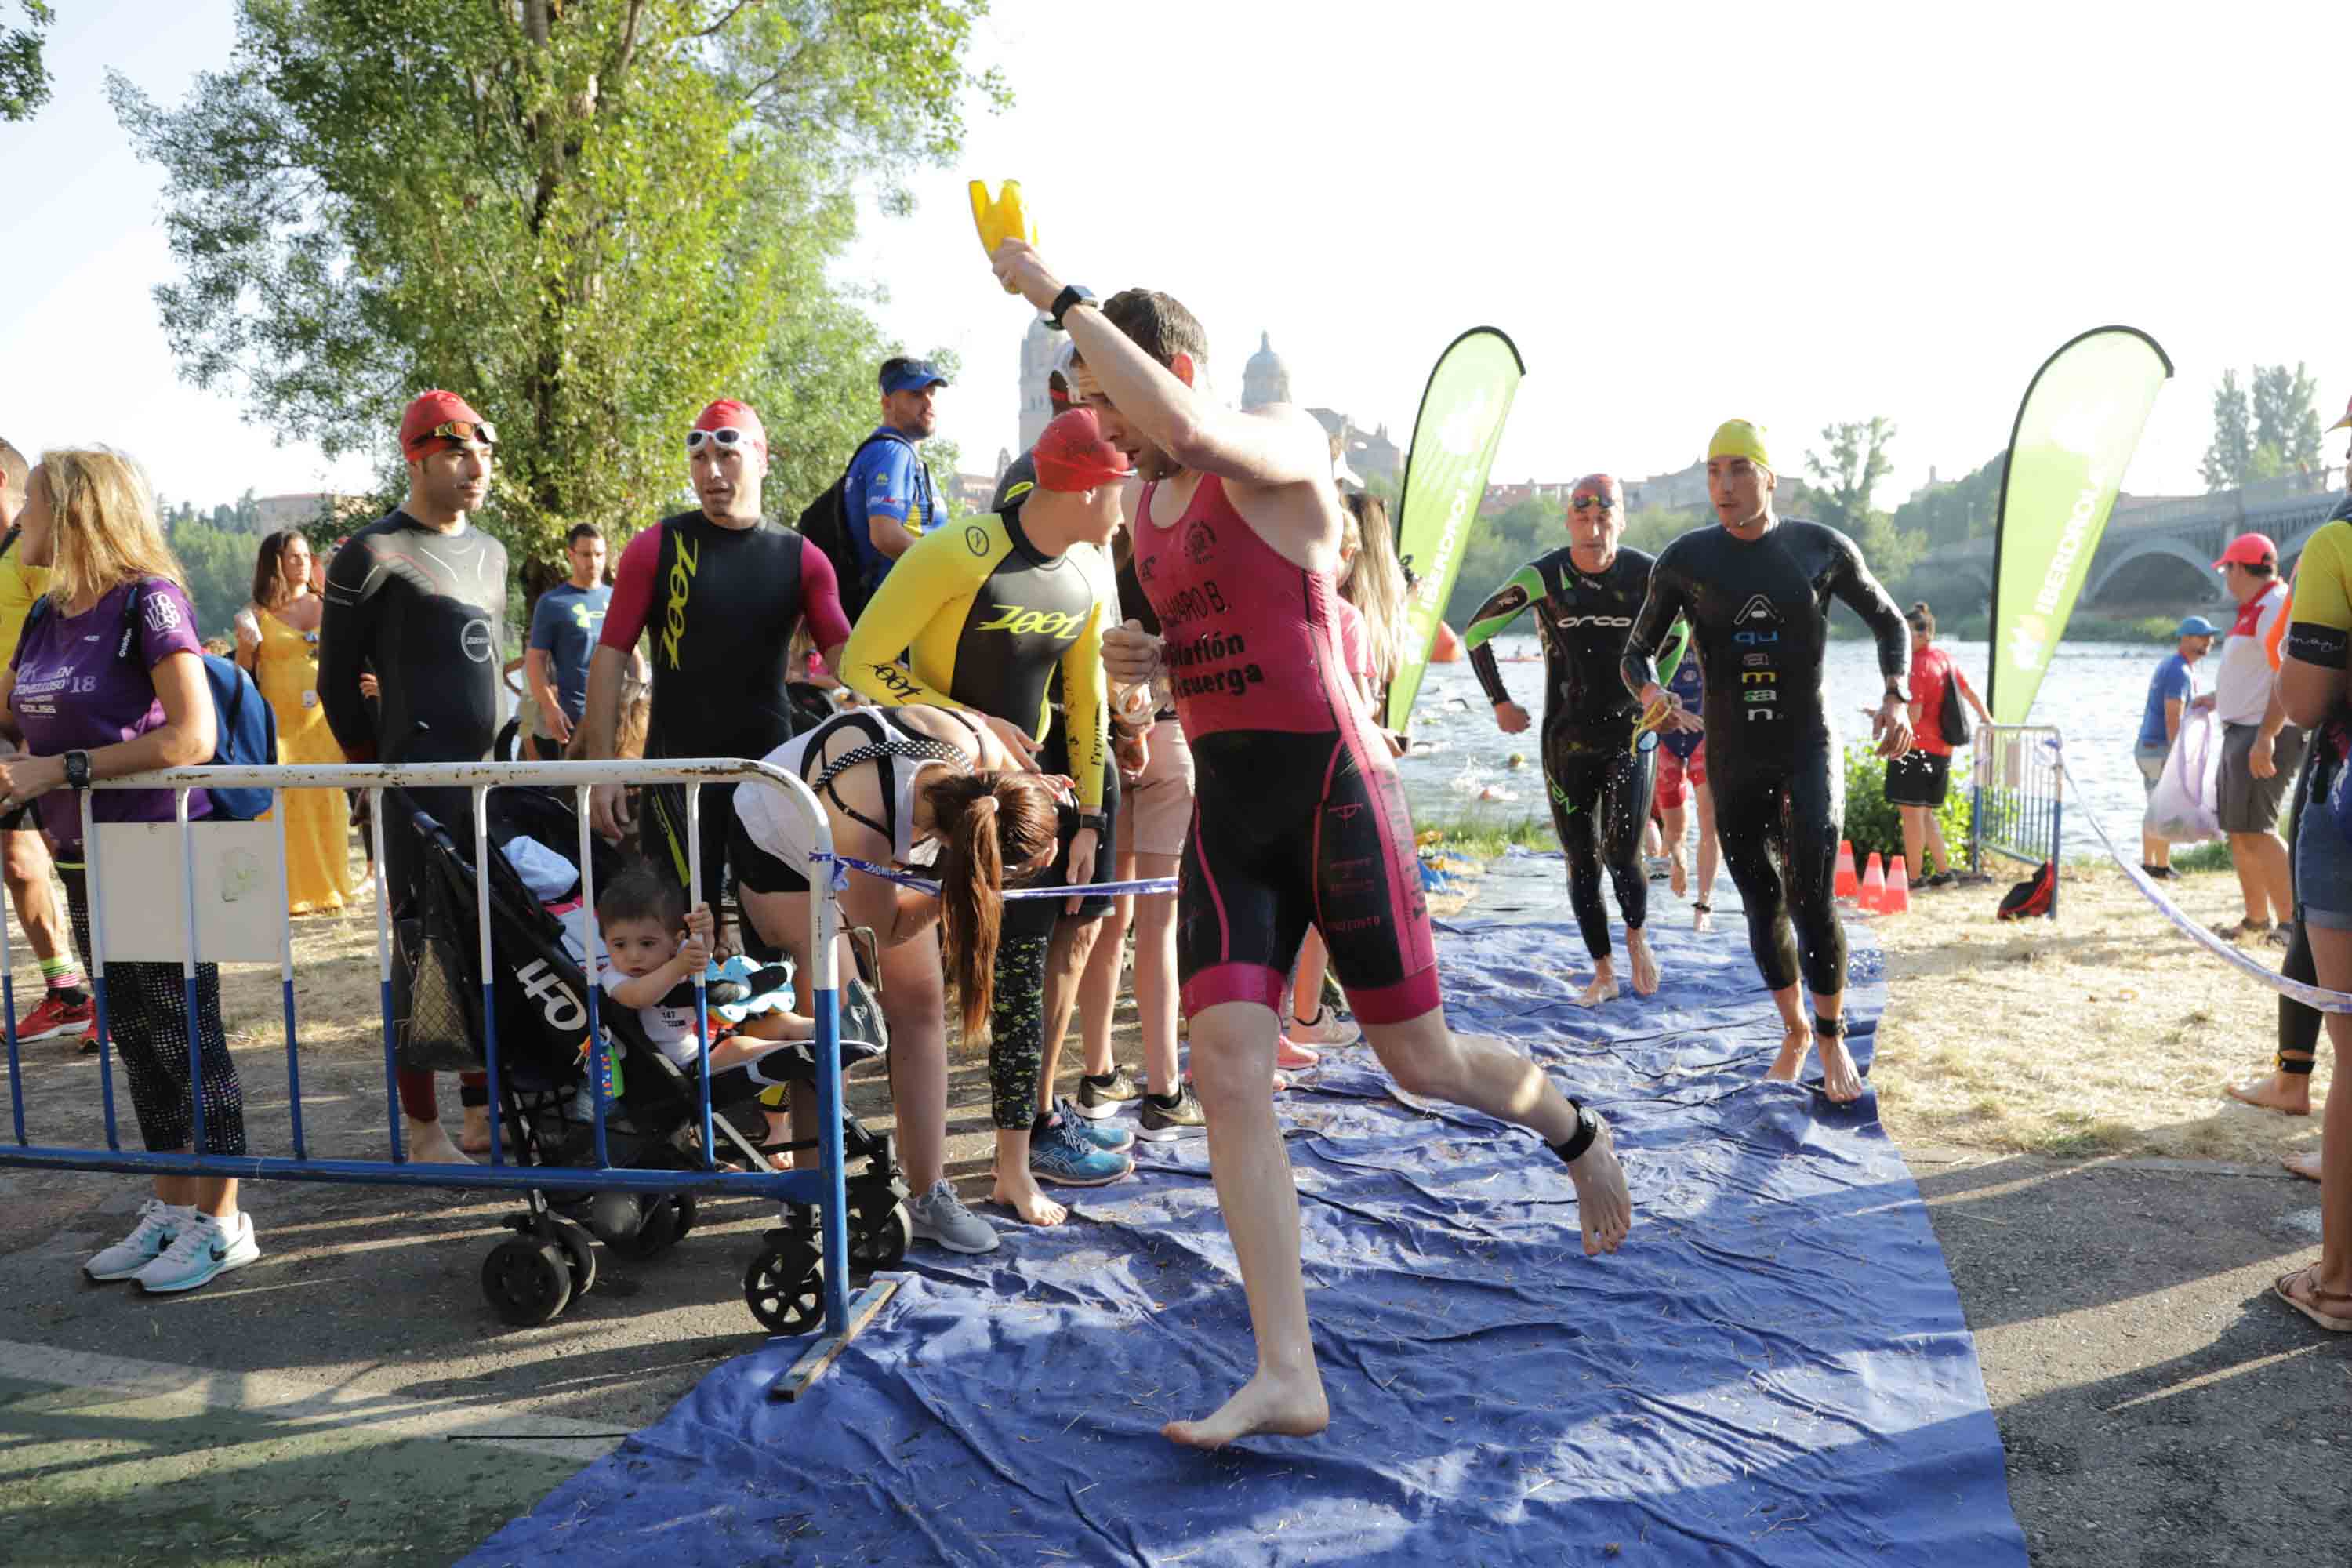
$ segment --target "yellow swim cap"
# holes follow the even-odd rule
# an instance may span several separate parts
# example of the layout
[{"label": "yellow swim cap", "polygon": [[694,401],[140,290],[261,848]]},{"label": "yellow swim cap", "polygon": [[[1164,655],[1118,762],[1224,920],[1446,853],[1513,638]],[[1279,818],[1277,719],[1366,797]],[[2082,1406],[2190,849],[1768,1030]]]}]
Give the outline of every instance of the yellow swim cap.
[{"label": "yellow swim cap", "polygon": [[1706,455],[1709,460],[1724,457],[1745,457],[1767,470],[1778,471],[1769,456],[1764,428],[1746,420],[1733,419],[1725,422],[1717,428],[1709,443]]}]

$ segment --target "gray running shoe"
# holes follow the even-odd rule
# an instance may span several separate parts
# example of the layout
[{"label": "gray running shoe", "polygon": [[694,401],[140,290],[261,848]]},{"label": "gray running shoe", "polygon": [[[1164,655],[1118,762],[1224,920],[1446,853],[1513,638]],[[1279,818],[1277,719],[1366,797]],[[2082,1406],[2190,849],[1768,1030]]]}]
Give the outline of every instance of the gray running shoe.
[{"label": "gray running shoe", "polygon": [[1142,1098],[1137,1136],[1143,1141],[1160,1142],[1205,1132],[1205,1116],[1190,1082],[1182,1083],[1171,1104],[1148,1094]]},{"label": "gray running shoe", "polygon": [[905,1205],[910,1219],[910,1232],[913,1239],[930,1241],[949,1250],[964,1254],[981,1254],[995,1250],[1001,1242],[997,1232],[985,1219],[972,1213],[943,1177],[923,1195],[908,1199]]}]

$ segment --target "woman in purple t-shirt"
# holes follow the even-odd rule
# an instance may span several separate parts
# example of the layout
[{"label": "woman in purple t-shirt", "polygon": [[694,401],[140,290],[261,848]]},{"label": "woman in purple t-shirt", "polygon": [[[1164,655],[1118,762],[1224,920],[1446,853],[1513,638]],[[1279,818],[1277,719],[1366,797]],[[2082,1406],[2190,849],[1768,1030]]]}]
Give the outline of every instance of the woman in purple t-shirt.
[{"label": "woman in purple t-shirt", "polygon": [[[92,780],[208,762],[215,751],[215,717],[191,605],[142,476],[121,454],[100,448],[47,451],[31,475],[19,543],[27,564],[52,567],[51,590],[29,613],[11,668],[0,675],[0,725],[19,734],[26,753],[0,763],[0,813],[37,800],[67,877],[72,923],[85,964],[90,964],[90,919],[82,854],[81,788]],[[92,1280],[136,1279],[150,1293],[190,1290],[258,1257],[250,1218],[237,1210],[236,1179],[161,1175],[131,1235],[84,1263]],[[110,962],[105,972],[108,1033],[121,1054],[146,1148],[183,1152],[193,1145],[188,1012],[180,965],[164,962]],[[217,965],[197,965],[195,1028],[207,1154],[245,1153],[241,1089],[220,1022]],[[171,791],[107,792],[90,797],[96,822],[169,821],[174,815]],[[190,816],[209,816],[208,795],[192,792]]]}]

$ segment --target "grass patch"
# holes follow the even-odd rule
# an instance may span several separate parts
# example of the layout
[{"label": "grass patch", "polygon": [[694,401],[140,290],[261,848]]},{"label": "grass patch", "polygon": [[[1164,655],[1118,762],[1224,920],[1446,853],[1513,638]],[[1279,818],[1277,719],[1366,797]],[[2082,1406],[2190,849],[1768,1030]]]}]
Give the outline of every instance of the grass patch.
[{"label": "grass patch", "polygon": [[1480,861],[1497,858],[1512,847],[1540,850],[1557,849],[1559,844],[1548,819],[1473,811],[1417,824],[1417,839],[1423,847],[1434,847],[1461,857]]},{"label": "grass patch", "polygon": [[2229,872],[2234,869],[2228,843],[2224,838],[2198,845],[2186,850],[2174,853],[2168,862],[2175,870],[2182,873]]}]

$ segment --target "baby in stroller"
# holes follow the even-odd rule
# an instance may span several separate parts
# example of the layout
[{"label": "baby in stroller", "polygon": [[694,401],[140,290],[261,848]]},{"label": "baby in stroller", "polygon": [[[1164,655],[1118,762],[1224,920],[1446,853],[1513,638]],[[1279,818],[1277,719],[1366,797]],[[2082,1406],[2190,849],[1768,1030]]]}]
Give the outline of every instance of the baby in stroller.
[{"label": "baby in stroller", "polygon": [[[714,924],[708,904],[685,910],[682,890],[646,868],[633,868],[599,890],[595,914],[608,964],[599,982],[618,1005],[633,1009],[649,1043],[681,1068],[694,1066],[698,1048],[692,982],[708,966]],[[761,1058],[782,1043],[813,1039],[814,1021],[780,1006],[731,1024],[713,1018],[709,1059],[713,1074]]]}]

